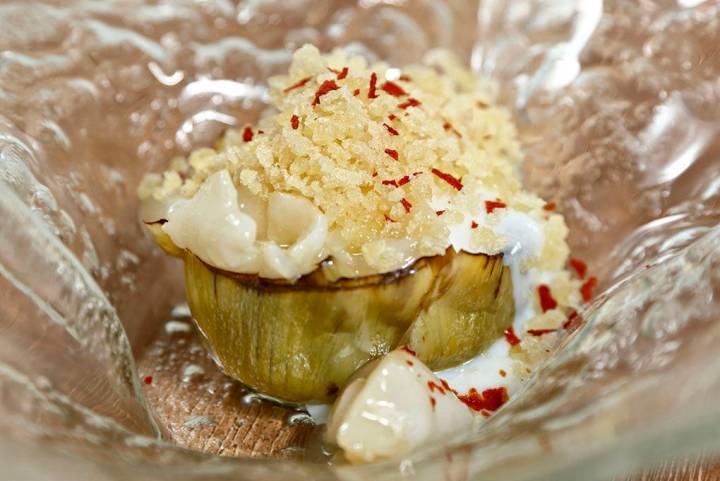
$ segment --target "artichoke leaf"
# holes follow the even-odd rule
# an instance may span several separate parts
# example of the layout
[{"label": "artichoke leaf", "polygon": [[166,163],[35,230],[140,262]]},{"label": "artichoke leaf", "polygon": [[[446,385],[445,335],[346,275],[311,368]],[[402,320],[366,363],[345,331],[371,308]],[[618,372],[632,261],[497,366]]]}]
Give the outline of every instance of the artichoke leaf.
[{"label": "artichoke leaf", "polygon": [[432,300],[419,314],[400,342],[411,347],[420,359],[433,370],[445,369],[469,360],[489,347],[511,323],[514,316],[514,304],[510,269],[503,265],[502,256],[461,254],[456,256],[452,262],[446,265],[436,278]]}]

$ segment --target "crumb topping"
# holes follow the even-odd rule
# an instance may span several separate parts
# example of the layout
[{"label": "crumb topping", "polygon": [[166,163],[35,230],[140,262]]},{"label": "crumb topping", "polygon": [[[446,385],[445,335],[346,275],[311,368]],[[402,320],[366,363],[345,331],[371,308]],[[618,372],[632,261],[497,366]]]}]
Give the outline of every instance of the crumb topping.
[{"label": "crumb topping", "polygon": [[227,168],[235,185],[266,201],[273,192],[293,194],[309,200],[326,216],[333,245],[378,273],[391,270],[410,259],[440,254],[448,247],[452,227],[462,225],[468,230],[469,248],[472,252],[498,253],[505,246],[505,238],[495,229],[507,209],[530,215],[541,226],[545,240],[541,252],[531,263],[542,268],[563,269],[568,253],[565,237],[567,230],[561,216],[545,209],[545,201],[523,190],[517,170],[522,155],[509,111],[496,104],[495,85],[464,68],[457,60],[445,52],[431,51],[422,64],[405,67],[400,75],[384,63],[369,65],[363,57],[349,55],[340,49],[323,56],[315,47],[307,45],[295,52],[288,74],[269,79],[272,108],[262,116],[257,125],[228,130],[213,148],[196,149],[187,159],[177,159],[166,173],[147,176],[139,194],[159,200],[171,197],[191,198],[210,175]]}]

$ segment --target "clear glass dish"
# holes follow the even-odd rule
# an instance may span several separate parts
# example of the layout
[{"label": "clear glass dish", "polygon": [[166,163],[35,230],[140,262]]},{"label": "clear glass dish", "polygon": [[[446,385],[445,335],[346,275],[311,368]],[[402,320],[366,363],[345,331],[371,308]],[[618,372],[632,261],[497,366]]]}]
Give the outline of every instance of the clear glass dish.
[{"label": "clear glass dish", "polygon": [[[507,0],[378,0],[110,1],[69,0],[17,1],[0,4],[0,407],[0,457],[6,479],[268,479],[364,479],[603,480],[669,456],[720,449],[720,227],[720,1],[714,0]],[[160,170],[173,156],[211,142],[227,127],[253,121],[266,103],[264,79],[285,69],[290,51],[308,41],[326,50],[338,45],[399,65],[418,60],[430,47],[452,48],[477,71],[498,81],[505,104],[515,113],[527,158],[524,172],[527,185],[558,205],[569,221],[574,255],[587,260],[603,292],[582,314],[586,322],[514,398],[479,430],[397,460],[366,466],[330,466],[320,461],[215,457],[175,445],[146,400],[136,367],[184,294],[179,265],[156,250],[138,222],[135,189],[143,172]]]}]

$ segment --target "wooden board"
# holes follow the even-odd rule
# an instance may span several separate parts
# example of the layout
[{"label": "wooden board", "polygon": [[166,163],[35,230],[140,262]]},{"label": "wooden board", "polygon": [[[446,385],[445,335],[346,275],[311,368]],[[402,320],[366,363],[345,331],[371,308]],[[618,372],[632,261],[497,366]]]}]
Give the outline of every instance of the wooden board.
[{"label": "wooden board", "polygon": [[699,456],[701,457],[683,458],[678,460],[665,462],[652,469],[646,470],[634,476],[618,478],[614,481],[720,481],[720,465],[716,456],[712,457],[708,456],[707,457]]},{"label": "wooden board", "polygon": [[[182,446],[219,456],[245,456],[302,459],[305,455],[305,448],[319,445],[319,428],[307,423],[288,423],[287,418],[296,412],[254,397],[240,384],[224,375],[212,360],[189,321],[172,321],[156,339],[139,362],[139,371],[143,378],[151,376],[143,386],[148,400],[158,420],[166,429],[171,440]],[[720,481],[720,464],[717,458],[695,457],[668,462],[636,475],[618,478],[612,481]]]},{"label": "wooden board", "polygon": [[300,459],[304,448],[314,440],[317,428],[308,423],[287,423],[287,418],[295,411],[255,397],[240,384],[224,375],[212,360],[189,322],[172,321],[146,351],[138,366],[147,399],[160,424],[165,427],[171,440],[182,446],[215,455],[287,458]]}]

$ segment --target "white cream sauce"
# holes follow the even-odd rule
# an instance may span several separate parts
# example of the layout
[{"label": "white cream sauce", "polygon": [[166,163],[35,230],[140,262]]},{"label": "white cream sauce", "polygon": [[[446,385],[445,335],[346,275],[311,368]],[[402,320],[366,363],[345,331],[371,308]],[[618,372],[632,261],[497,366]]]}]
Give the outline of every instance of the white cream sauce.
[{"label": "white cream sauce", "polygon": [[[502,216],[496,230],[507,238],[506,245],[503,249],[503,261],[511,270],[515,311],[513,326],[516,335],[522,339],[526,323],[535,316],[532,300],[536,288],[541,282],[542,274],[533,269],[525,270],[523,266],[527,260],[540,255],[544,240],[544,236],[540,224],[534,219],[526,214],[508,209],[503,209],[504,212],[496,211],[495,215]],[[458,392],[465,393],[472,387],[480,391],[491,388],[505,387],[511,395],[516,391],[520,381],[517,377],[516,361],[510,357],[510,346],[503,336],[493,343],[489,349],[463,364],[435,373],[444,379]]]}]

